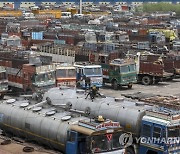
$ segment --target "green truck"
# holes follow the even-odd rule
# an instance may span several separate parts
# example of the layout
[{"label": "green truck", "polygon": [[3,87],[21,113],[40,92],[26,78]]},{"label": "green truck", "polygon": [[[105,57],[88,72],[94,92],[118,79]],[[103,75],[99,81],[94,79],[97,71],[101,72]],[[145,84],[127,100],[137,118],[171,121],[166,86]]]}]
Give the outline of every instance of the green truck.
[{"label": "green truck", "polygon": [[103,83],[111,83],[112,87],[116,90],[120,87],[124,86],[128,86],[128,88],[132,88],[133,83],[136,83],[137,81],[137,76],[136,65],[134,60],[126,59],[115,59],[109,62],[107,59],[109,58],[105,55],[101,54],[100,56],[99,54],[99,63],[102,67],[103,73]]}]

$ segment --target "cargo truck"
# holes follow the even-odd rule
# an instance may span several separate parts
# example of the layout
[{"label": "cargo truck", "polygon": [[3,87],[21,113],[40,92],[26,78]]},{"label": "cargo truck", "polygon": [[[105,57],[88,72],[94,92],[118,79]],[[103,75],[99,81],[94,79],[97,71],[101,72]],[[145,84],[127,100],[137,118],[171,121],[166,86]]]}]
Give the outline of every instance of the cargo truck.
[{"label": "cargo truck", "polygon": [[76,62],[74,65],[74,66],[76,69],[76,73],[77,87],[85,88],[89,88],[90,88],[88,84],[87,87],[86,86],[85,80],[86,78],[90,78],[90,86],[96,85],[95,86],[98,88],[102,87],[103,83],[102,73],[102,69],[101,65],[95,65],[88,62]]},{"label": "cargo truck", "polygon": [[62,86],[75,87],[76,85],[76,71],[75,67],[70,64],[64,63],[62,64],[57,64],[55,73],[56,81],[56,86]]},{"label": "cargo truck", "polygon": [[135,61],[130,59],[115,59],[117,56],[117,54],[100,54],[99,53],[98,58],[94,58],[99,60],[94,62],[102,66],[103,74],[103,83],[111,83],[113,89],[117,90],[119,87],[124,86],[128,86],[128,88],[132,88],[132,85],[137,82],[137,75]]},{"label": "cargo truck", "polygon": [[0,58],[0,66],[6,67],[6,71],[8,79],[8,85],[9,89],[14,90],[19,92],[20,91],[27,92],[39,90],[45,90],[51,87],[55,87],[55,65],[51,64],[47,64],[50,62],[45,58],[47,57],[41,57],[35,54],[34,52],[30,51],[26,51],[22,52],[13,52],[8,55],[10,56],[6,56],[9,54],[5,53]]},{"label": "cargo truck", "polygon": [[164,57],[160,55],[148,53],[142,53],[138,52],[137,54],[136,61],[136,65],[138,77],[138,81],[145,85],[150,85],[154,83],[159,83],[157,82],[162,81],[168,79],[172,79],[174,76],[174,70],[173,61],[169,60],[168,60]]}]

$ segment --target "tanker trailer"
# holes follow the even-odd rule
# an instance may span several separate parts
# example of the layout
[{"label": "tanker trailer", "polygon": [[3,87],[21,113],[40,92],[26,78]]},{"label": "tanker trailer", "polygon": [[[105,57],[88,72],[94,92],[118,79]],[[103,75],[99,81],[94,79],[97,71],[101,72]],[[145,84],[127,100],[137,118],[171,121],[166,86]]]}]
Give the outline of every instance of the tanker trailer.
[{"label": "tanker trailer", "polygon": [[[78,90],[67,88],[51,88],[48,92],[44,94],[44,100],[49,100],[53,106],[57,106],[61,104],[63,106],[71,111],[75,110],[79,110],[85,113],[86,116],[95,117],[101,114],[104,118],[108,118],[120,122],[121,126],[123,127],[125,131],[133,133],[128,137],[133,139],[133,143],[127,147],[127,154],[164,154],[164,152],[170,153],[175,151],[180,150],[180,145],[175,143],[171,143],[170,145],[175,147],[171,149],[168,142],[161,143],[162,140],[166,141],[170,138],[178,137],[180,136],[179,132],[180,124],[180,114],[175,111],[172,111],[168,109],[147,105],[142,102],[137,102],[114,98],[108,97],[95,97],[92,103],[90,98],[85,99],[86,96],[84,90]],[[155,142],[146,142],[153,139],[153,138],[157,138],[158,142],[154,143]],[[140,143],[145,138],[146,143]]]},{"label": "tanker trailer", "polygon": [[118,122],[114,122],[109,120],[103,121],[102,118],[99,120],[94,120],[83,116],[76,112],[70,112],[66,111],[60,107],[49,105],[48,101],[43,101],[38,103],[32,100],[20,100],[10,99],[0,103],[0,128],[4,131],[13,135],[29,139],[58,150],[64,153],[69,154],[87,154],[92,153],[125,154],[125,149],[119,144],[119,138],[122,133],[122,128]]}]

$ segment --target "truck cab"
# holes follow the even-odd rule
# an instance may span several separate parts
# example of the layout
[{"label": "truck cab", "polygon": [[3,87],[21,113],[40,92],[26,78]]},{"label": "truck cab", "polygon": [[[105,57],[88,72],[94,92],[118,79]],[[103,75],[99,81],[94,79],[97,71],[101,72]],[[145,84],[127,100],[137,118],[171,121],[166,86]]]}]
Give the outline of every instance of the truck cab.
[{"label": "truck cab", "polygon": [[66,64],[61,64],[57,66],[56,69],[56,86],[66,86],[75,87],[76,85],[76,71],[75,67],[69,64],[70,65]]},{"label": "truck cab", "polygon": [[170,112],[158,111],[147,111],[146,116],[144,116],[142,120],[140,148],[140,152],[138,153],[149,154],[176,154],[180,153],[180,115],[175,113]]},{"label": "truck cab", "polygon": [[49,65],[35,66],[34,69],[35,69],[33,74],[31,75],[33,76],[29,76],[28,73],[29,73],[28,69],[32,67],[33,70],[33,68],[31,65],[27,64],[26,63],[26,67],[24,64],[24,70],[27,70],[23,72],[28,74],[27,75],[28,78],[31,77],[31,80],[26,79],[28,80],[25,82],[24,81],[24,86],[28,86],[27,85],[26,83],[31,82],[33,83],[31,84],[33,85],[29,84],[30,88],[32,86],[32,91],[36,91],[42,89],[40,90],[45,90],[45,91],[49,88],[55,87],[55,66],[52,64]]},{"label": "truck cab", "polygon": [[4,95],[8,90],[8,81],[5,68],[1,66],[0,67],[0,99],[3,99]]},{"label": "truck cab", "polygon": [[113,89],[117,90],[119,86],[128,86],[128,88],[132,88],[132,84],[137,82],[137,78],[136,67],[134,60],[122,59],[115,59],[109,62],[108,62],[107,58],[109,57],[101,55],[99,57],[100,65],[102,66],[103,74],[103,82],[106,83],[111,83],[113,88]]},{"label": "truck cab", "polygon": [[78,125],[72,125],[69,130],[67,134],[67,138],[66,151],[67,154],[81,154],[90,153],[94,154],[96,153],[103,154],[107,153],[108,154],[125,154],[125,148],[119,144],[119,138],[123,132],[123,131],[118,122],[107,121],[102,123],[98,123],[94,121],[89,122],[85,121],[80,121],[79,120]]},{"label": "truck cab", "polygon": [[102,87],[103,82],[102,73],[102,67],[99,65],[94,65],[87,62],[78,62],[74,65],[76,68],[76,73],[77,87],[80,87],[85,88],[85,81],[84,77],[86,77],[90,78],[90,85],[92,86],[94,85],[99,88]]}]

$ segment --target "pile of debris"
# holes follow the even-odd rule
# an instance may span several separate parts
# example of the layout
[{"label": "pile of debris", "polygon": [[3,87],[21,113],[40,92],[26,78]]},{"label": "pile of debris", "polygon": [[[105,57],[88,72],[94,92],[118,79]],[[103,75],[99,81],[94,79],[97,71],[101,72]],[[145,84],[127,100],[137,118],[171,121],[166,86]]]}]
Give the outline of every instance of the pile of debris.
[{"label": "pile of debris", "polygon": [[121,94],[124,96],[128,98],[140,100],[138,101],[142,101],[150,105],[158,105],[162,107],[164,107],[176,110],[180,110],[180,97],[176,96],[166,96],[151,94],[149,94],[138,92],[131,94]]}]

